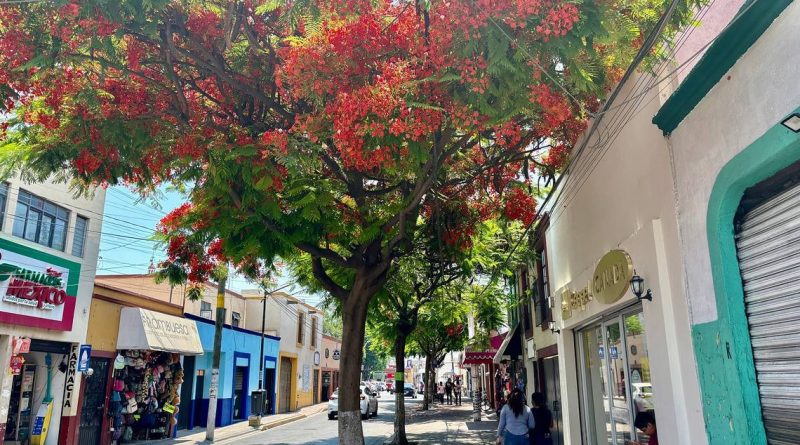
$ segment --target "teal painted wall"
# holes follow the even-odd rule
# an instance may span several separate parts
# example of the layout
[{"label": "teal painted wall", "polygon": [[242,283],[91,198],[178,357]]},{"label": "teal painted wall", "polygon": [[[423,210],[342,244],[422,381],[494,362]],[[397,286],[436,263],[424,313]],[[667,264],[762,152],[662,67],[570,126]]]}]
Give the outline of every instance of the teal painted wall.
[{"label": "teal painted wall", "polygon": [[744,302],[744,297],[734,239],[734,216],[746,189],[772,176],[779,171],[800,159],[800,136],[777,124],[741,152],[724,166],[716,180],[708,203],[707,220],[707,231],[718,317],[716,321],[695,325],[692,334],[701,388],[707,434],[710,445],[754,445],[767,444],[762,420],[753,359]]}]

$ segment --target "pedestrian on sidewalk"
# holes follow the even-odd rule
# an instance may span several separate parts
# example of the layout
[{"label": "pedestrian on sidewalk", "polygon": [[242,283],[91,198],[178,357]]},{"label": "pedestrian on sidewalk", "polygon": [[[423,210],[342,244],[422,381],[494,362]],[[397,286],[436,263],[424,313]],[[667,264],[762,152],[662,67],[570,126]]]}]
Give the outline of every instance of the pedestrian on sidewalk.
[{"label": "pedestrian on sidewalk", "polygon": [[535,428],[535,420],[530,410],[524,405],[522,392],[518,389],[514,389],[509,396],[507,404],[502,409],[500,414],[496,440],[498,444],[509,445],[529,445],[529,431]]},{"label": "pedestrian on sidewalk", "polygon": [[530,432],[530,445],[553,445],[553,441],[551,435],[550,430],[553,426],[553,418],[550,410],[546,406],[544,394],[540,392],[534,392],[531,396],[531,401],[533,406],[531,410],[535,423],[535,427]]},{"label": "pedestrian on sidewalk", "polygon": [[[637,414],[634,421],[634,426],[640,430],[649,437],[647,445],[658,445],[656,422],[655,416],[653,410],[644,411]],[[626,441],[626,445],[644,445],[642,442],[634,441]]]},{"label": "pedestrian on sidewalk", "polygon": [[462,401],[462,394],[463,388],[461,382],[460,377],[456,378],[454,386],[455,400],[456,405],[460,406]]},{"label": "pedestrian on sidewalk", "polygon": [[438,401],[440,404],[444,404],[444,398],[445,390],[444,386],[442,382],[439,382],[439,383],[437,387],[437,397]]},{"label": "pedestrian on sidewalk", "polygon": [[453,404],[453,387],[454,389],[453,383],[451,378],[448,378],[446,383],[445,386],[445,390],[447,402],[448,406]]}]

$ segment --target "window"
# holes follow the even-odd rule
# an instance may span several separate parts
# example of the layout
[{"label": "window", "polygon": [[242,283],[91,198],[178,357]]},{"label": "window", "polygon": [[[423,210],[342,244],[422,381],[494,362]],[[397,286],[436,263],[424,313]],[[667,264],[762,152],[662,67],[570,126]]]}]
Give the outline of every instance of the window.
[{"label": "window", "polygon": [[240,313],[234,311],[231,315],[231,325],[235,327],[240,327],[241,317]]},{"label": "window", "polygon": [[79,215],[76,219],[75,227],[75,231],[73,239],[72,251],[72,255],[78,257],[83,257],[84,255],[85,244],[87,236],[88,223],[88,219],[84,217]]},{"label": "window", "polygon": [[64,251],[65,247],[69,215],[69,211],[48,201],[20,189],[16,210],[15,220],[12,233],[16,236],[58,250]]},{"label": "window", "polygon": [[0,229],[2,229],[3,224],[5,215],[5,211],[8,193],[8,184],[4,183],[0,183]]},{"label": "window", "polygon": [[304,335],[305,319],[305,315],[307,315],[303,312],[299,312],[298,315],[298,322],[297,339],[297,343],[299,344],[303,344],[304,342]]},{"label": "window", "polygon": [[206,301],[201,301],[201,307],[200,316],[204,318],[211,319],[212,319],[212,312],[211,303],[210,303]]},{"label": "window", "polygon": [[548,275],[548,262],[546,249],[542,245],[537,251],[537,258],[538,256],[537,267],[538,273],[536,298],[534,302],[536,314],[536,326],[542,325],[544,330],[547,326],[547,323],[552,320],[552,312],[550,306],[550,293]]},{"label": "window", "polygon": [[520,269],[520,289],[521,289],[519,297],[520,310],[522,311],[521,317],[524,333],[526,338],[529,338],[533,336],[533,328],[531,316],[531,296],[529,291],[530,289],[528,276],[527,265]]},{"label": "window", "polygon": [[317,330],[318,328],[317,323],[317,319],[316,317],[312,317],[311,324],[311,347],[316,349],[317,345]]}]

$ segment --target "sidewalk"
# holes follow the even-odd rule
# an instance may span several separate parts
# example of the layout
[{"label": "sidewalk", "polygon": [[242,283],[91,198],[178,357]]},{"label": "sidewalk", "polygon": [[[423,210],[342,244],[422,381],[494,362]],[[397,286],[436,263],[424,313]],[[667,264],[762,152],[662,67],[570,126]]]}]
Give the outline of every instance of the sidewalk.
[{"label": "sidewalk", "polygon": [[[220,442],[236,438],[240,438],[247,435],[276,427],[314,415],[327,410],[327,402],[314,405],[312,405],[291,413],[277,414],[263,417],[260,428],[250,427],[248,421],[243,421],[224,427],[217,428],[215,432],[215,442]],[[196,428],[192,430],[183,430],[179,431],[177,437],[173,439],[166,439],[158,441],[148,441],[147,445],[168,445],[204,443],[206,436],[205,428]]]},{"label": "sidewalk", "polygon": [[449,444],[495,444],[497,421],[494,413],[488,416],[484,412],[481,417],[482,421],[476,422],[472,421],[472,401],[465,398],[462,406],[444,405],[432,405],[430,410],[414,412],[410,418],[406,428],[408,441],[420,444],[440,445]]}]

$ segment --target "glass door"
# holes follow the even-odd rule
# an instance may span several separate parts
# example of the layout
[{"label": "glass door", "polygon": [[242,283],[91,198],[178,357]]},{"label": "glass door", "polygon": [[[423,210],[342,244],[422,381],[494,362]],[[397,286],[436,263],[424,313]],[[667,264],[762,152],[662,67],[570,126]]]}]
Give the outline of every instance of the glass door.
[{"label": "glass door", "polygon": [[582,411],[588,414],[583,419],[583,429],[584,443],[595,445],[626,445],[627,441],[648,439],[633,427],[636,414],[641,411],[652,409],[652,390],[644,321],[641,312],[630,312],[612,316],[599,323],[577,332],[580,352],[581,394]]}]

